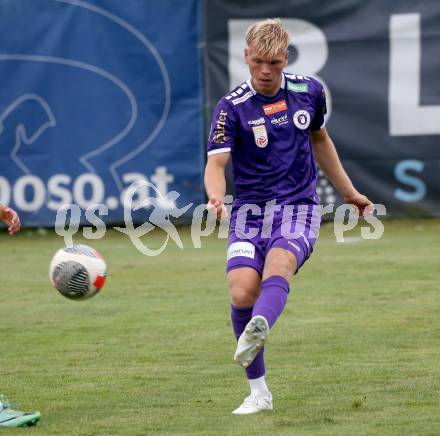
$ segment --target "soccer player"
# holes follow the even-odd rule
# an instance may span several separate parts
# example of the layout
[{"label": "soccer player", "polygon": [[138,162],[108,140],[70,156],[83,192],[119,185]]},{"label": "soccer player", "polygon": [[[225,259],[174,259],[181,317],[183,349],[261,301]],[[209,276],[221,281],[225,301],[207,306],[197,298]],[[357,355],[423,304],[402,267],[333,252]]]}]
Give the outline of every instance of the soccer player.
[{"label": "soccer player", "polygon": [[[38,412],[22,412],[12,409],[8,400],[2,395],[0,395],[0,428],[6,427],[8,428],[35,425],[42,415]],[[0,204],[0,221],[3,221],[8,227],[8,234],[13,235],[20,231],[21,225],[19,217],[15,210]]]},{"label": "soccer player", "polygon": [[289,293],[289,281],[311,254],[318,235],[320,220],[319,200],[316,193],[317,175],[316,161],[347,203],[354,205],[361,214],[373,208],[370,200],[356,190],[342,166],[334,145],[324,126],[326,103],[323,87],[318,81],[310,77],[283,73],[288,63],[289,36],[279,20],[270,19],[257,22],[249,27],[246,34],[245,62],[249,68],[251,78],[238,86],[221,99],[215,109],[208,144],[208,157],[205,173],[205,185],[208,197],[208,209],[220,218],[226,209],[223,203],[226,190],[225,168],[231,156],[236,197],[231,210],[227,267],[227,275],[231,296],[231,316],[234,333],[238,340],[234,360],[246,369],[251,392],[234,414],[247,414],[273,409],[272,396],[265,381],[264,347],[269,331],[283,310]]}]

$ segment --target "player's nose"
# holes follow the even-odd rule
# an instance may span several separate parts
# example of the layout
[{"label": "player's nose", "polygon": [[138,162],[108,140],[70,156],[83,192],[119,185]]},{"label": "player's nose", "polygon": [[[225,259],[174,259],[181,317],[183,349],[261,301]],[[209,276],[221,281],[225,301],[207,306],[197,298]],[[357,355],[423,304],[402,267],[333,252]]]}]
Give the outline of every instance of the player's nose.
[{"label": "player's nose", "polygon": [[262,74],[266,76],[270,75],[271,71],[268,65],[264,64],[262,64],[261,71]]}]

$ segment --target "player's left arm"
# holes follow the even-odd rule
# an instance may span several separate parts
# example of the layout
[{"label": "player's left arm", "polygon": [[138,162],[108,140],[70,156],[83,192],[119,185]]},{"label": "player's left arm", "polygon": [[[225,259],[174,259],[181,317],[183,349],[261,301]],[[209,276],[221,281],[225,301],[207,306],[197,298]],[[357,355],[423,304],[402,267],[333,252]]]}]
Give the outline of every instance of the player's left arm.
[{"label": "player's left arm", "polygon": [[19,217],[16,211],[11,208],[4,206],[0,204],[0,220],[4,222],[8,227],[8,234],[13,235],[21,230],[21,225]]},{"label": "player's left arm", "polygon": [[358,192],[353,185],[340,160],[335,146],[325,127],[320,129],[311,131],[311,139],[314,156],[321,169],[338,191],[346,203],[355,205],[362,215],[364,212],[371,213],[373,206],[372,202],[364,195]]}]

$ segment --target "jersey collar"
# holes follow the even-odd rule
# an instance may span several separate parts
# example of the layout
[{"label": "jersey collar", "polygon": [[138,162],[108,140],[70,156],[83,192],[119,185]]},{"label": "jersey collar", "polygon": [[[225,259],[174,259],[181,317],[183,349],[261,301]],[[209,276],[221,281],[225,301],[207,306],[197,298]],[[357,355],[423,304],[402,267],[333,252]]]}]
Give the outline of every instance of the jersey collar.
[{"label": "jersey collar", "polygon": [[[249,88],[253,95],[256,95],[257,93],[257,92],[254,88],[251,83],[251,79],[248,79],[245,83],[247,84]],[[286,74],[282,73],[281,83],[280,88],[283,89],[285,88],[285,81],[286,83],[285,75]]]}]

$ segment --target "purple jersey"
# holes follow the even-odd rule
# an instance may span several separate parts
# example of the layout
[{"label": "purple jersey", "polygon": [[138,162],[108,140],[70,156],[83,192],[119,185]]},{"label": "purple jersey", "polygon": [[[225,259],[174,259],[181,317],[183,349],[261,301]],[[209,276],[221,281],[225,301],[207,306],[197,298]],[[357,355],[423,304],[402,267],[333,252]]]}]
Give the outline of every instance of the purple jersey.
[{"label": "purple jersey", "polygon": [[319,200],[316,193],[317,171],[312,152],[310,131],[323,128],[326,109],[325,95],[322,85],[313,78],[282,73],[281,88],[274,97],[263,96],[255,91],[249,79],[220,100],[215,110],[208,145],[208,155],[225,152],[231,152],[236,196],[235,206],[246,203],[263,203],[276,198],[278,204],[317,204]]}]

